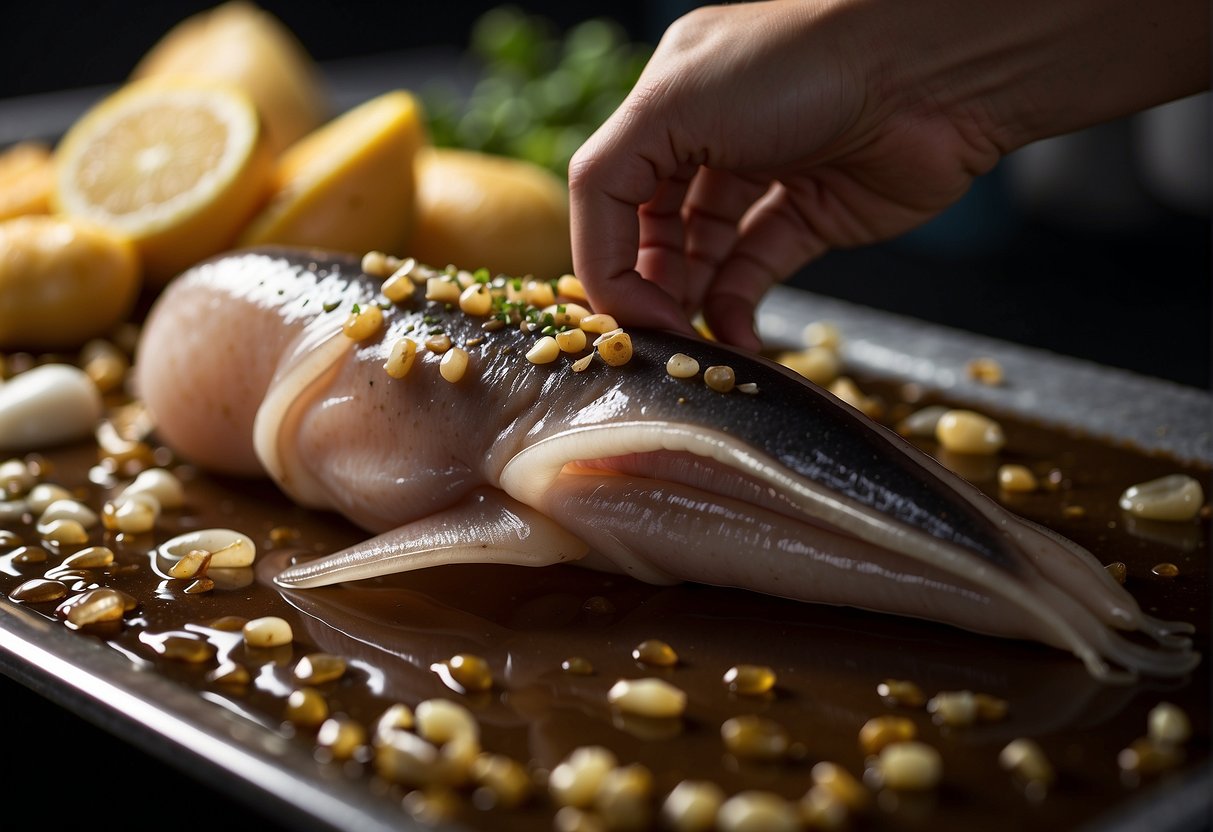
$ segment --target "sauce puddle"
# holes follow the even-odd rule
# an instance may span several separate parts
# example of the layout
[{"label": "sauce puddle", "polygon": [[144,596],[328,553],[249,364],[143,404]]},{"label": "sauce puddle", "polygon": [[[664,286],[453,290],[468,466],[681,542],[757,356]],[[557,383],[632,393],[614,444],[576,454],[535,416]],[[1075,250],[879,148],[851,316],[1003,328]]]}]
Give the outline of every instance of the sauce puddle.
[{"label": "sauce puddle", "polygon": [[[393,803],[403,816],[488,830],[551,828],[558,806],[545,787],[547,777],[575,748],[602,745],[622,764],[642,764],[652,776],[651,789],[639,805],[654,828],[664,797],[684,779],[711,781],[729,795],[760,789],[797,802],[810,790],[814,764],[829,760],[862,780],[866,762],[859,731],[872,717],[893,714],[912,721],[918,739],[940,751],[941,784],[918,794],[875,788],[859,825],[864,829],[1017,830],[1028,824],[1069,829],[1113,814],[1161,781],[1175,782],[1209,763],[1209,659],[1184,681],[1145,680],[1127,687],[1101,686],[1070,654],[1023,642],[989,638],[926,622],[696,585],[661,587],[574,567],[450,566],[334,587],[282,593],[271,578],[288,563],[340,550],[366,536],[339,517],[298,509],[269,483],[219,479],[158,456],[185,484],[186,505],[163,513],[152,533],[118,534],[94,527],[88,544],[113,548],[114,564],[61,574],[70,596],[99,586],[122,591],[138,603],[122,620],[78,628],[99,650],[114,649],[212,701],[308,747],[317,747],[319,729],[291,711],[291,692],[312,686],[330,715],[341,715],[373,735],[375,723],[390,706],[445,698],[466,707],[479,726],[481,748],[519,763],[530,777],[531,797],[516,806],[491,788],[385,779],[367,743],[349,762],[316,762],[365,787],[365,800]],[[1207,657],[1209,642],[1209,517],[1181,523],[1138,520],[1120,511],[1116,499],[1128,485],[1182,472],[1208,483],[1210,470],[998,416],[1008,440],[995,456],[950,457],[925,439],[919,445],[1017,513],[1056,530],[1089,549],[1104,563],[1124,563],[1126,586],[1150,615],[1195,623],[1197,650]],[[186,594],[190,581],[168,577],[155,562],[154,547],[184,531],[227,527],[247,534],[259,549],[255,566],[217,575],[211,592]],[[957,727],[938,725],[926,708],[885,704],[876,689],[888,679],[913,681],[929,699],[939,692],[968,690],[1006,701],[1006,716]],[[1120,752],[1146,733],[1147,713],[1162,701],[1178,705],[1192,721],[1192,738],[1163,771],[1144,777],[1122,770]],[[108,478],[97,466],[98,448],[90,443],[32,456],[42,481],[62,484],[96,512],[129,476]],[[29,581],[55,574],[63,558],[83,547],[44,544],[29,515],[0,524],[27,545],[42,545],[50,555],[43,563],[20,563],[12,540],[0,546],[0,604]],[[688,694],[681,717],[637,717],[609,706],[608,692],[618,679],[660,678]],[[786,749],[773,762],[731,753],[721,738],[722,723],[746,714],[768,718],[786,733]],[[1008,742],[1025,736],[1038,742],[1058,773],[1047,793],[1022,787],[997,759]],[[233,625],[273,615],[290,623],[294,641],[282,647],[249,648]],[[729,669],[742,664],[770,667],[777,681],[766,695],[734,694],[722,680]],[[293,675],[300,660],[321,652],[345,660],[345,671],[337,678],[308,686]],[[459,654],[482,658],[493,679],[488,690],[463,690],[447,663]],[[1043,485],[1029,494],[1000,493],[996,469],[1005,462],[1027,465]],[[678,657],[674,666],[646,665],[633,658],[633,649],[650,638],[666,642]],[[22,602],[23,608],[62,624],[58,600]],[[870,382],[863,389],[896,403],[899,389]],[[217,670],[244,667],[248,681],[232,683]]]}]

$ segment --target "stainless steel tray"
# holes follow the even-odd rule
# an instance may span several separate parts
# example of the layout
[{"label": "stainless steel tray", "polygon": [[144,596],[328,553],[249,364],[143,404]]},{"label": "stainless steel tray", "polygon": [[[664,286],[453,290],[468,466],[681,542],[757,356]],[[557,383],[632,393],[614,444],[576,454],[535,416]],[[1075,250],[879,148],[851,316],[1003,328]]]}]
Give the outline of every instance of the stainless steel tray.
[{"label": "stainless steel tray", "polygon": [[[367,799],[366,788],[335,776],[300,744],[290,742],[270,726],[212,702],[105,649],[0,598],[0,671],[110,732],[121,742],[132,744],[179,768],[184,776],[244,802],[289,827],[301,829],[378,830],[413,828],[398,806]],[[1213,396],[1204,392],[866,309],[793,289],[776,288],[761,309],[760,330],[770,345],[799,347],[802,329],[808,321],[834,321],[843,335],[845,361],[853,372],[913,383],[945,392],[952,399],[1031,418],[1046,424],[1133,443],[1148,450],[1207,465],[1212,462]],[[1182,782],[1140,791],[1094,827],[1103,830],[1133,829],[1148,814],[1152,830],[1198,830],[1207,809],[1213,777],[1206,765]],[[996,359],[1005,369],[1007,383],[993,388],[967,379],[965,363],[978,356]]]},{"label": "stainless steel tray", "polygon": [[[858,373],[910,382],[946,394],[950,399],[1106,439],[1125,442],[1184,461],[1213,463],[1213,396],[1209,392],[959,330],[950,329],[797,290],[776,286],[759,309],[759,329],[767,343],[794,348],[802,345],[805,322],[833,321],[842,333],[845,364]],[[981,356],[995,359],[1004,370],[1005,383],[990,386],[968,377],[966,363]]]}]

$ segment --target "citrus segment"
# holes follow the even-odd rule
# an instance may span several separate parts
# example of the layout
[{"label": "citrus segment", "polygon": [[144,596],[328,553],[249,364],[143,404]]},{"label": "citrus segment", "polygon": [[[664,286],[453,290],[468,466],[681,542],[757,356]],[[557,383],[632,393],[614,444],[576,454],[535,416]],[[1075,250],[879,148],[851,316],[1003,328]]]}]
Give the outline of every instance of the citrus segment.
[{"label": "citrus segment", "polygon": [[160,285],[190,265],[229,247],[242,227],[263,202],[271,182],[272,160],[260,129],[259,117],[249,97],[233,87],[187,83],[144,82],[129,85],[101,101],[72,126],[55,152],[56,170],[55,206],[63,213],[92,220],[128,235],[138,247],[148,282]]},{"label": "citrus segment", "polygon": [[30,214],[44,214],[50,211],[50,198],[53,187],[53,162],[50,148],[42,143],[29,141],[17,143],[0,153],[0,220]]},{"label": "citrus segment", "polygon": [[140,265],[136,249],[128,239],[78,219],[43,214],[26,216],[0,221],[0,349],[62,349],[78,347],[90,338],[104,335],[124,319],[136,300],[140,286]]},{"label": "citrus segment", "polygon": [[413,95],[399,89],[379,96],[350,110],[300,140],[279,158],[276,174],[277,191],[240,238],[243,245],[288,244],[327,248],[360,254],[371,250],[404,251],[411,235],[414,213],[414,158],[427,139],[421,107]]},{"label": "citrus segment", "polygon": [[294,34],[273,15],[244,0],[233,0],[187,18],[168,31],[143,57],[132,73],[132,79],[179,77],[231,83],[249,94],[263,117],[270,149],[276,155],[323,122],[330,109],[317,66]]},{"label": "citrus segment", "polygon": [[417,226],[408,254],[419,261],[439,267],[451,264],[470,269],[484,267],[495,273],[536,276],[541,279],[555,279],[572,269],[567,184],[552,172],[531,162],[468,150],[433,147],[418,156]]}]

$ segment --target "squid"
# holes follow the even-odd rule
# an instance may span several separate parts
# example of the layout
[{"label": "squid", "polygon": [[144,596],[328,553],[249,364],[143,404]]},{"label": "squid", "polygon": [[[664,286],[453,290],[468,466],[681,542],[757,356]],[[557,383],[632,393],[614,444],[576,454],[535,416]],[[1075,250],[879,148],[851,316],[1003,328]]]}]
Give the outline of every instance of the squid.
[{"label": "squid", "polygon": [[[231,252],[196,265],[172,281],[149,310],[136,355],[135,388],[155,422],[157,437],[183,459],[224,475],[271,478],[286,495],[306,508],[339,513],[369,533],[365,541],[329,555],[288,565],[275,578],[283,590],[301,590],[454,563],[499,563],[532,566],[573,563],[657,584],[697,582],[810,602],[926,619],[997,637],[1030,640],[1073,653],[1100,682],[1128,683],[1142,675],[1178,678],[1200,663],[1186,624],[1149,617],[1090,552],[1052,531],[1015,515],[910,443],[785,367],[716,342],[657,331],[630,331],[631,357],[626,363],[603,361],[589,341],[582,351],[539,364],[528,357],[546,326],[559,330],[582,300],[536,309],[518,299],[518,282],[405,263],[389,284],[364,272],[360,258],[306,249],[266,248]],[[666,365],[674,355],[689,356],[702,368],[731,367],[738,386],[714,390],[702,376],[675,377]],[[485,292],[496,285],[494,307],[469,311],[450,293]],[[468,360],[461,375],[442,360],[456,349]],[[399,360],[404,340],[417,348],[407,373]]]}]

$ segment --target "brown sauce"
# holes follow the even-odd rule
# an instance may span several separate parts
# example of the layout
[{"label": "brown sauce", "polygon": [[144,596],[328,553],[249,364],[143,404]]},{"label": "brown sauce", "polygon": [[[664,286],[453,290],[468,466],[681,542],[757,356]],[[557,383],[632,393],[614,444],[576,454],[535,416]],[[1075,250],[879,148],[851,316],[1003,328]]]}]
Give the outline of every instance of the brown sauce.
[{"label": "brown sauce", "polygon": [[[164,513],[155,532],[121,539],[95,528],[90,541],[114,548],[115,565],[86,573],[79,585],[119,588],[139,601],[121,623],[85,628],[78,635],[145,662],[156,672],[256,720],[307,748],[315,744],[314,731],[289,725],[284,716],[292,669],[303,656],[320,651],[343,657],[350,667],[340,679],[316,685],[332,709],[370,727],[388,705],[443,697],[465,704],[479,720],[483,749],[514,758],[541,778],[577,746],[605,745],[624,763],[641,763],[654,775],[653,807],[683,778],[713,780],[728,794],[760,788],[796,801],[808,791],[813,763],[831,760],[861,778],[866,763],[857,736],[868,718],[890,712],[908,717],[943,758],[942,783],[924,794],[881,793],[859,823],[863,829],[1067,829],[1108,818],[1161,783],[1176,781],[1209,764],[1209,659],[1186,680],[1100,685],[1070,654],[1037,645],[980,636],[932,623],[855,610],[796,603],[746,592],[693,585],[658,587],[574,567],[453,566],[337,587],[281,594],[270,579],[290,559],[334,552],[366,536],[340,518],[299,509],[268,483],[222,479],[182,466],[173,467],[186,486],[186,507]],[[1208,657],[1210,518],[1178,524],[1132,520],[1116,506],[1124,487],[1171,473],[1189,473],[1208,483],[1210,470],[1001,417],[1009,441],[998,456],[944,461],[1016,512],[1059,531],[1109,562],[1126,564],[1126,586],[1151,615],[1193,622],[1197,649]],[[187,581],[167,579],[155,571],[148,551],[183,530],[229,527],[247,533],[258,546],[257,567],[206,594],[186,595]],[[1147,712],[1163,700],[1180,706],[1192,720],[1193,735],[1178,766],[1140,781],[1122,776],[1117,754],[1146,732]],[[1006,718],[959,728],[936,726],[925,709],[885,705],[876,688],[885,679],[913,680],[929,697],[940,691],[972,690],[1007,700]],[[662,677],[689,694],[682,719],[625,718],[607,706],[607,691],[619,678]],[[731,758],[721,741],[720,724],[743,713],[763,715],[785,727],[794,750],[780,762],[753,762]],[[478,806],[469,788],[456,793],[457,822],[478,829],[551,829],[556,807],[541,787],[529,802],[514,810]],[[998,764],[999,750],[1018,736],[1037,740],[1057,770],[1059,778],[1043,799],[1032,800]],[[44,453],[49,480],[79,492],[98,511],[108,491],[90,480],[98,449],[88,443]],[[292,623],[294,643],[259,651],[205,625],[223,616],[257,617],[279,615]],[[461,652],[483,657],[494,675],[491,690],[466,694],[453,690],[433,667]],[[738,663],[770,666],[778,676],[773,694],[753,698],[730,693],[721,677]],[[407,785],[385,785],[367,764],[344,765],[339,776],[366,783],[365,800],[395,803],[404,819]],[[19,565],[0,547],[0,598],[59,564],[59,552],[40,564]],[[1004,462],[1022,463],[1051,485],[1029,494],[998,494],[996,472]],[[206,639],[215,654],[199,663],[165,658],[155,649],[173,634]],[[648,638],[668,643],[680,658],[673,668],[638,664],[631,651]],[[245,664],[257,681],[241,687],[207,681],[224,658]],[[0,524],[31,543],[39,542],[31,521]],[[561,664],[574,656],[589,660],[593,674],[568,673]],[[53,602],[22,606],[59,623]],[[860,382],[894,402],[898,388]],[[1163,561],[1177,567],[1170,578],[1152,570]]]}]

